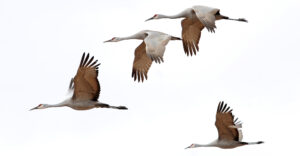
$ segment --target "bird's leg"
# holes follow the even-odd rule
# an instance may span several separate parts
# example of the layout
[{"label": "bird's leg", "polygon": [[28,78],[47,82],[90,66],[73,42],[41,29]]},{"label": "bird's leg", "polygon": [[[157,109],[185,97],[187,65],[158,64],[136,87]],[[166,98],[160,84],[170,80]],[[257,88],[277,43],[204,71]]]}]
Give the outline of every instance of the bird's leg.
[{"label": "bird's leg", "polygon": [[99,108],[97,107],[104,108],[110,108],[110,106],[108,104],[98,103],[94,105],[96,106],[94,107],[96,107]]},{"label": "bird's leg", "polygon": [[120,109],[127,110],[127,107],[123,106],[111,106],[107,104],[103,103],[96,103],[95,106],[96,108],[100,108],[98,107],[103,108],[107,108]]},{"label": "bird's leg", "polygon": [[257,141],[259,142],[239,142],[246,145],[248,145],[261,144],[265,142],[261,141]]},{"label": "bird's leg", "polygon": [[231,20],[243,22],[249,22],[247,20],[243,18],[233,19],[226,16],[220,14],[216,14],[216,16],[215,14],[216,20],[224,19],[229,20]]}]

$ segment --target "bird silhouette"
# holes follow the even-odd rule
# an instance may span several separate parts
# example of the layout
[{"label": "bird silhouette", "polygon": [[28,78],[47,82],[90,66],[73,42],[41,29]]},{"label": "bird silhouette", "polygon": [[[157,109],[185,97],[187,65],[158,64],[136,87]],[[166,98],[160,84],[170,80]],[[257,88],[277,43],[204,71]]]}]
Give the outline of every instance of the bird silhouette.
[{"label": "bird silhouette", "polygon": [[128,109],[124,106],[111,106],[105,103],[100,102],[98,101],[100,90],[100,86],[99,82],[97,78],[98,74],[98,67],[101,63],[97,64],[97,60],[93,61],[94,57],[89,58],[89,54],[85,55],[85,53],[83,53],[80,64],[75,77],[71,79],[70,86],[69,84],[69,89],[74,91],[72,97],[65,100],[64,101],[57,104],[52,105],[46,104],[40,104],[37,106],[31,109],[32,110],[38,109],[42,109],[54,107],[61,107],[66,106],[76,110],[88,110],[94,108],[105,108],[124,109]]},{"label": "bird silhouette", "polygon": [[155,19],[160,19],[167,18],[171,19],[184,18],[181,22],[182,30],[182,40],[184,51],[188,57],[190,55],[196,55],[196,52],[199,51],[199,46],[198,46],[201,35],[201,31],[202,31],[204,27],[210,32],[215,32],[216,24],[215,26],[215,21],[220,19],[233,20],[243,22],[247,22],[247,20],[243,18],[235,19],[230,18],[226,16],[220,14],[220,9],[203,6],[197,5],[199,6],[194,6],[190,8],[185,9],[185,10],[178,14],[170,16],[161,14],[156,14],[152,17],[146,20],[147,21]]},{"label": "bird silhouette", "polygon": [[118,42],[124,40],[134,39],[143,40],[143,41],[135,50],[135,56],[133,64],[132,75],[134,79],[134,81],[138,80],[138,82],[143,82],[145,78],[146,79],[148,78],[147,74],[150,67],[151,67],[152,61],[157,62],[155,63],[160,63],[164,62],[163,56],[165,51],[166,46],[170,40],[181,40],[180,38],[169,35],[161,32],[149,30],[143,30],[133,35],[126,37],[114,37],[111,39],[103,42]]},{"label": "bird silhouette", "polygon": [[235,148],[241,146],[255,144],[259,144],[263,143],[262,141],[254,142],[243,142],[242,139],[243,137],[241,129],[242,127],[242,123],[237,119],[239,118],[234,118],[234,115],[232,114],[232,110],[226,103],[225,105],[223,101],[221,102],[220,102],[217,109],[215,125],[218,131],[219,136],[218,139],[209,144],[202,145],[198,144],[193,144],[187,147],[187,148],[206,147],[217,147],[225,149]]}]

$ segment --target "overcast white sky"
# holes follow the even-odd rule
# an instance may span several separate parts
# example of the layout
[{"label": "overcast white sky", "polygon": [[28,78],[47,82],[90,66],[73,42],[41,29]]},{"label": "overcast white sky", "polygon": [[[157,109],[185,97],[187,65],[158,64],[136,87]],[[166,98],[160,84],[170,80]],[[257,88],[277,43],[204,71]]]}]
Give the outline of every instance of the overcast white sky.
[{"label": "overcast white sky", "polygon": [[[300,71],[299,29],[300,25],[299,1],[249,0],[245,1],[233,0],[163,0],[140,1],[136,0],[112,0],[108,1],[96,0],[54,0],[50,1],[32,0],[0,0],[0,67],[1,71],[0,84],[1,105],[0,114],[0,155],[11,156],[29,155],[34,156],[72,155],[139,156],[169,155],[177,156],[216,155],[278,155],[298,153],[299,137]],[[144,29],[158,30],[176,36],[181,36],[180,20],[158,20],[146,22],[143,21],[157,13],[172,15],[194,5],[204,5],[220,8],[222,14],[235,18],[242,17],[248,19],[249,23],[229,21],[218,21],[215,35],[204,29],[200,43],[200,50],[195,57],[185,57],[181,42],[172,41],[167,46],[163,64],[153,64],[148,74],[149,78],[144,84],[133,82],[131,75],[134,49],[142,42],[135,40],[103,44],[103,41],[116,36],[127,36]],[[97,109],[86,111],[76,111],[69,108],[56,108],[33,111],[27,111],[40,103],[56,103],[65,99],[70,78],[75,75],[81,56],[83,52],[89,52],[101,62],[99,77],[102,89],[100,100],[113,105],[124,105],[128,107],[128,111]],[[214,125],[217,105],[222,99],[234,109],[233,113],[243,122],[244,141],[266,141],[263,145],[247,146],[229,150],[214,148],[183,149],[192,143],[209,143],[217,138],[217,131]]]}]

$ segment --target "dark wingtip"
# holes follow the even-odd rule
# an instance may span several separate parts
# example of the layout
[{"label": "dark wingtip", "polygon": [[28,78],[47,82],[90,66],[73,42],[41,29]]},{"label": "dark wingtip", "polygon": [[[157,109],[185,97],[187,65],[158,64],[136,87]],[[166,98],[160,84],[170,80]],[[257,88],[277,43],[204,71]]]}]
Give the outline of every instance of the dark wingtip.
[{"label": "dark wingtip", "polygon": [[220,106],[218,111],[221,112],[222,112],[223,106],[224,105],[224,101],[221,101],[220,104]]},{"label": "dark wingtip", "polygon": [[81,67],[83,63],[85,56],[85,52],[84,52],[81,59],[79,67]]},{"label": "dark wingtip", "polygon": [[69,85],[69,89],[74,89],[74,84],[73,86],[74,81],[74,77],[73,79],[72,77]]}]

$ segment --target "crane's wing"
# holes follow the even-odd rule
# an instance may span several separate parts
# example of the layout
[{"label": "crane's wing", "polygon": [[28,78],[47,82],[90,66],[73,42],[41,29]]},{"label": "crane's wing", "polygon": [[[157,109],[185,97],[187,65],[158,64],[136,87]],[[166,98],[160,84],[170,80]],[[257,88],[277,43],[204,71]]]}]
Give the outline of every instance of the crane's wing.
[{"label": "crane's wing", "polygon": [[134,82],[137,79],[139,83],[140,81],[143,82],[145,77],[146,80],[147,78],[147,74],[150,67],[152,63],[152,62],[151,58],[148,57],[146,53],[146,45],[144,41],[135,49],[135,57],[133,62],[132,77],[134,78]]},{"label": "crane's wing", "polygon": [[192,56],[193,54],[196,55],[196,52],[199,51],[199,46],[198,46],[201,35],[201,32],[204,27],[200,21],[187,18],[185,19],[183,19],[181,23],[182,29],[182,41],[185,53],[189,56],[190,55]]},{"label": "crane's wing", "polygon": [[230,107],[222,101],[222,102],[219,103],[216,116],[216,120],[215,124],[217,128],[219,136],[219,140],[225,139],[226,140],[230,140],[241,141],[242,139],[242,132],[240,128],[242,128],[242,126],[241,122],[238,121],[238,118],[234,119],[234,115],[232,115],[232,109],[230,109]]},{"label": "crane's wing", "polygon": [[74,89],[74,78],[72,77],[70,82],[69,85],[68,90],[68,94],[73,93]]},{"label": "crane's wing", "polygon": [[171,36],[163,33],[157,32],[147,32],[147,36],[144,40],[144,41],[146,45],[146,54],[152,59],[150,60],[157,62],[155,63],[159,63],[163,62],[163,57],[165,50],[165,48],[171,38]]},{"label": "crane's wing", "polygon": [[[72,81],[71,79],[71,88],[74,87],[74,91],[72,99],[77,100],[90,100],[97,101],[99,97],[100,90],[100,86],[99,82],[97,78],[98,74],[98,67],[101,63],[97,64],[97,60],[93,61],[94,57],[89,58],[89,54],[88,53],[86,57],[84,52],[82,56],[80,64],[76,75]],[[74,86],[72,85],[74,82]]]},{"label": "crane's wing", "polygon": [[215,15],[218,11],[219,13],[219,9],[207,7],[205,6],[194,6],[193,9],[197,17],[200,21],[207,29],[210,32],[215,32],[214,28],[215,29],[216,28],[215,21],[216,20]]}]

